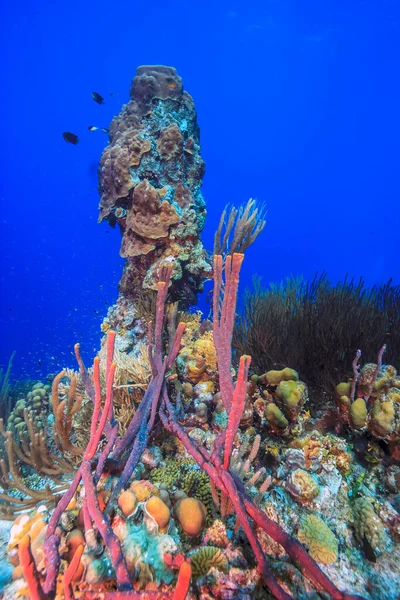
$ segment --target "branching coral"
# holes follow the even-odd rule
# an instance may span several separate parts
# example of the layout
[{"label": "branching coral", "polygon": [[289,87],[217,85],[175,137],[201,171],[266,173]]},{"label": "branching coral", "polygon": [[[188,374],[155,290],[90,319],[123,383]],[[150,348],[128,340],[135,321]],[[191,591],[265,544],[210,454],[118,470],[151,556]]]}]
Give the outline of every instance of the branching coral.
[{"label": "branching coral", "polygon": [[15,354],[15,352],[13,352],[8,362],[7,367],[4,372],[2,368],[0,371],[0,417],[6,420],[11,412],[11,398],[9,393],[10,389],[10,375]]},{"label": "branching coral", "polygon": [[70,384],[68,394],[65,400],[60,401],[58,391],[58,387],[61,380],[66,376],[66,372],[62,371],[54,378],[52,389],[52,402],[55,421],[55,442],[60,452],[67,452],[73,455],[79,455],[83,454],[83,449],[78,447],[71,443],[70,436],[72,428],[72,421],[74,416],[80,409],[82,402],[82,396],[77,393],[77,383],[75,375],[71,375],[70,380]]},{"label": "branching coral", "polygon": [[[247,248],[252,244],[263,230],[266,224],[265,217],[265,211],[263,206],[258,206],[256,200],[250,199],[246,205],[242,205],[238,209],[232,206],[227,205],[222,213],[218,227],[214,237],[214,255],[231,255],[235,253],[244,253]],[[226,216],[228,219],[226,223]]]}]

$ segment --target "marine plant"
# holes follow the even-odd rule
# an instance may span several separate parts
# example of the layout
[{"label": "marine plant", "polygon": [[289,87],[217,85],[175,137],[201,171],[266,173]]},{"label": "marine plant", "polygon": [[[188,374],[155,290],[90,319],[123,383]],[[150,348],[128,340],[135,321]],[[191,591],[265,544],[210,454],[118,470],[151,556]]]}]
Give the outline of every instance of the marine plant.
[{"label": "marine plant", "polygon": [[331,395],[335,386],[346,374],[357,348],[363,348],[364,357],[375,357],[376,349],[387,343],[386,359],[391,364],[400,364],[400,286],[394,286],[390,280],[385,284],[367,288],[363,280],[345,279],[333,286],[324,272],[308,282],[292,276],[279,285],[262,286],[260,278],[254,279],[253,288],[245,293],[243,309],[238,318],[233,337],[233,346],[238,356],[245,351],[253,356],[253,369],[260,374],[270,369],[282,368],[289,365],[298,371],[301,379],[309,385],[318,387]]}]

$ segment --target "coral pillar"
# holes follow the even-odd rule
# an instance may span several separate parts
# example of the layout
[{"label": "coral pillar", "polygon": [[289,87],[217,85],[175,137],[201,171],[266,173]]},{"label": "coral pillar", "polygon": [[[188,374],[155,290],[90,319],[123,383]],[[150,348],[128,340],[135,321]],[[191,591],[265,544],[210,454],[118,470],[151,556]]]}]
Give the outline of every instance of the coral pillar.
[{"label": "coral pillar", "polygon": [[182,80],[171,66],[140,66],[132,82],[130,100],[113,120],[110,127],[110,143],[103,152],[99,170],[100,212],[99,221],[106,220],[113,226],[118,224],[122,233],[121,254],[126,260],[120,284],[120,295],[117,307],[119,316],[134,309],[135,300],[142,289],[156,289],[161,268],[167,264],[172,264],[170,294],[172,301],[179,300],[186,306],[195,303],[197,294],[202,288],[202,279],[211,269],[200,238],[206,214],[205,203],[200,190],[204,173],[204,163],[200,155],[199,131],[194,103],[190,95],[183,89]]}]

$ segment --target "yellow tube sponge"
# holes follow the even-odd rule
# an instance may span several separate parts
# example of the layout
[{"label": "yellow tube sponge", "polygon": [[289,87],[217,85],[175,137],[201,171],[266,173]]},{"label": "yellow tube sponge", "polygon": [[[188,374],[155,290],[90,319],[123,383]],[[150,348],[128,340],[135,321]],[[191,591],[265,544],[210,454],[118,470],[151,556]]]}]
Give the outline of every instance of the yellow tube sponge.
[{"label": "yellow tube sponge", "polygon": [[307,515],[302,521],[298,534],[298,540],[309,548],[309,553],[316,562],[327,565],[334,563],[337,559],[338,553],[338,542],[334,534],[324,522],[319,517],[312,515]]}]

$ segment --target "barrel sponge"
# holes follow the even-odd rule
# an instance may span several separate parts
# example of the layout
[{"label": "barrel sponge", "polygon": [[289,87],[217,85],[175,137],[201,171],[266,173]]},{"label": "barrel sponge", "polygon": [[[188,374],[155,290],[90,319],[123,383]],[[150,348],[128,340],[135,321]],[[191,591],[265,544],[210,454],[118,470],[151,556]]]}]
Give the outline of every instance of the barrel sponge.
[{"label": "barrel sponge", "polygon": [[265,416],[269,424],[274,427],[283,430],[288,426],[288,421],[282,412],[275,403],[268,403],[265,410]]},{"label": "barrel sponge", "polygon": [[358,398],[351,404],[350,409],[350,418],[352,426],[356,429],[361,429],[366,426],[367,418],[367,408],[365,400],[362,398]]},{"label": "barrel sponge", "polygon": [[221,549],[211,546],[203,546],[192,555],[190,557],[193,577],[197,578],[206,575],[212,567],[216,568],[224,573],[228,573],[228,561]]},{"label": "barrel sponge", "polygon": [[314,515],[308,515],[302,520],[298,535],[298,539],[309,548],[310,554],[315,561],[327,565],[332,564],[337,560],[338,552],[338,543],[336,537],[326,524],[318,517]]},{"label": "barrel sponge", "polygon": [[353,507],[354,521],[354,525],[356,537],[361,544],[365,538],[375,553],[379,553],[383,551],[387,545],[389,541],[386,531],[382,522],[375,513],[372,501],[367,497],[360,497],[355,500]]},{"label": "barrel sponge", "polygon": [[266,382],[270,385],[278,385],[282,381],[288,381],[290,380],[297,381],[299,377],[297,372],[293,369],[285,368],[281,370],[272,370],[268,371],[265,375]]},{"label": "barrel sponge", "polygon": [[376,437],[383,438],[388,436],[393,428],[395,416],[394,406],[391,401],[387,401],[381,402],[376,400],[372,409],[371,416],[371,428],[372,432]]}]

